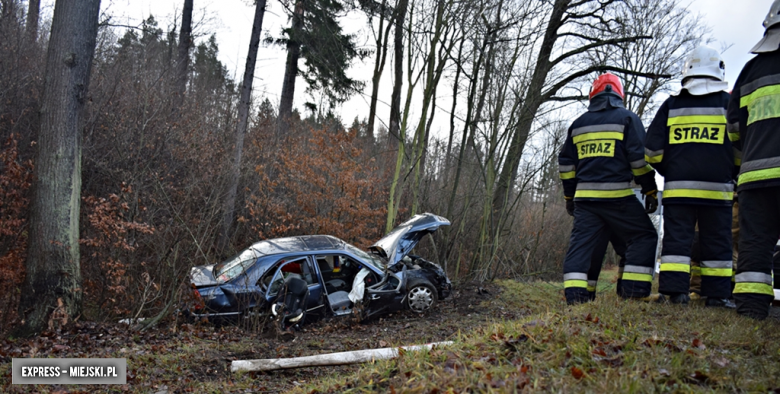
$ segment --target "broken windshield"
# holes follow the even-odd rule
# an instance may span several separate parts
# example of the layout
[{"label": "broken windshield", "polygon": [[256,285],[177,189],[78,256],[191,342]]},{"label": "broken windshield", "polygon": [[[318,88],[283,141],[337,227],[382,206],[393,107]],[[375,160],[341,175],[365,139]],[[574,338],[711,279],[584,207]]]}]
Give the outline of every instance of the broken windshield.
[{"label": "broken windshield", "polygon": [[259,256],[252,248],[245,250],[239,254],[223,262],[218,264],[214,267],[215,277],[218,283],[224,283],[236,277],[250,267]]},{"label": "broken windshield", "polygon": [[365,262],[371,265],[381,272],[384,268],[384,265],[381,260],[374,256],[365,252],[364,251],[353,246],[345,243],[347,250],[356,255],[360,258]]}]

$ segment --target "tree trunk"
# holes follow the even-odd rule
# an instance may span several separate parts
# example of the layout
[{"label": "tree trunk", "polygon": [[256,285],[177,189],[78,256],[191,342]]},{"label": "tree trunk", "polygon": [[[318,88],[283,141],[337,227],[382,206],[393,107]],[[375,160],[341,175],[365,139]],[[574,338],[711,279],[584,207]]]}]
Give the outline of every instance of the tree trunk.
[{"label": "tree trunk", "polygon": [[386,61],[388,44],[390,31],[393,25],[392,21],[387,21],[387,26],[384,28],[385,18],[385,13],[387,1],[383,0],[380,12],[380,20],[377,39],[376,38],[377,54],[376,61],[372,78],[372,93],[370,99],[370,106],[367,129],[369,135],[374,136],[376,111],[378,96],[379,85]]},{"label": "tree trunk", "polygon": [[240,168],[242,156],[244,137],[247,130],[252,88],[262,25],[266,3],[266,0],[258,0],[257,2],[243,80],[238,108],[238,121],[235,134],[235,151],[228,185],[228,189],[223,212],[222,229],[220,236],[219,249],[224,252],[229,242],[233,223],[237,193],[240,177]]},{"label": "tree trunk", "polygon": [[187,83],[189,60],[189,51],[192,46],[192,36],[191,38],[192,25],[193,0],[184,0],[184,5],[182,15],[182,20],[177,51],[177,58],[175,74],[174,95],[173,109],[176,113],[183,104]]},{"label": "tree trunk", "polygon": [[401,99],[401,91],[403,84],[403,68],[404,50],[403,46],[404,26],[404,22],[408,6],[408,0],[399,0],[396,6],[395,19],[394,24],[395,28],[394,35],[394,84],[391,99],[390,119],[388,132],[389,134],[388,139],[392,148],[394,148],[400,143],[404,142],[400,140],[399,129],[400,131],[401,113],[400,109]]},{"label": "tree trunk", "polygon": [[388,134],[388,138],[391,148],[396,147],[398,148],[396,165],[389,195],[388,202],[386,228],[386,232],[391,231],[394,227],[396,207],[395,206],[395,196],[403,161],[405,138],[400,126],[401,118],[400,104],[401,98],[401,91],[403,83],[403,52],[404,22],[406,15],[408,4],[408,0],[399,0],[396,6],[395,18],[394,45],[394,85],[391,100],[390,120]]},{"label": "tree trunk", "polygon": [[56,324],[63,324],[80,313],[82,296],[80,268],[79,237],[79,223],[81,188],[81,146],[82,132],[79,123],[86,96],[92,60],[95,50],[100,0],[56,0],[47,57],[44,93],[42,99],[41,120],[30,213],[29,244],[25,277],[19,309],[24,324],[19,330],[20,335],[32,335]]},{"label": "tree trunk", "polygon": [[281,138],[287,134],[289,130],[289,124],[292,113],[294,95],[296,78],[298,74],[298,61],[300,57],[300,44],[295,40],[303,28],[304,6],[304,0],[297,0],[292,20],[292,33],[287,45],[287,57],[278,117],[277,122],[277,138]]},{"label": "tree trunk", "polygon": [[[429,45],[429,52],[426,59],[427,66],[426,75],[426,83],[423,94],[423,100],[421,114],[415,133],[415,140],[412,165],[414,168],[414,180],[412,186],[412,206],[411,215],[414,216],[417,212],[419,205],[419,192],[422,174],[422,160],[425,148],[427,147],[427,117],[430,110],[432,119],[435,108],[430,109],[431,102],[436,90],[446,57],[437,59],[436,54],[437,45],[441,38],[443,28],[444,0],[437,0],[437,6],[434,33]],[[438,69],[435,61],[439,60]],[[440,46],[445,46],[442,42]]]},{"label": "tree trunk", "polygon": [[26,33],[30,42],[34,42],[37,41],[37,37],[39,21],[40,5],[40,0],[29,0],[28,9],[27,19],[26,24]]}]

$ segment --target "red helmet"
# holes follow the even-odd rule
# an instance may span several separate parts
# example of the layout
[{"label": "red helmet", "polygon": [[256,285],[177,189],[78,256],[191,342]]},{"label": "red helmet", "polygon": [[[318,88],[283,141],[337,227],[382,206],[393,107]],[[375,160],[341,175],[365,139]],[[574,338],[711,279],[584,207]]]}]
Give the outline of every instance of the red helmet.
[{"label": "red helmet", "polygon": [[622,98],[624,98],[623,88],[621,83],[619,79],[616,75],[609,73],[604,73],[597,78],[594,82],[591,89],[589,97],[591,99],[596,95],[605,91],[606,90],[611,91],[617,94]]}]

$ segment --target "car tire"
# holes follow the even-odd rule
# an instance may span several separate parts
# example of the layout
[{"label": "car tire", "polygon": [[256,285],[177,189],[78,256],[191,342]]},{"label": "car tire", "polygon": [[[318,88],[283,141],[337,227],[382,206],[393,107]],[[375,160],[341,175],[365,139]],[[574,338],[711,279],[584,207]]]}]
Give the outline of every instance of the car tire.
[{"label": "car tire", "polygon": [[406,306],[415,313],[425,313],[431,310],[438,300],[437,292],[433,285],[428,281],[423,279],[413,279],[407,287]]}]

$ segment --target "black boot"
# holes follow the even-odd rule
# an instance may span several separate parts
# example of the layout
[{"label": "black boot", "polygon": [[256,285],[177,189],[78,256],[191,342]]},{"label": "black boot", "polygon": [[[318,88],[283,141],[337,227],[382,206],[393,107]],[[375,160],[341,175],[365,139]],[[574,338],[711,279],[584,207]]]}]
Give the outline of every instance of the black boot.
[{"label": "black boot", "polygon": [[724,299],[709,297],[707,297],[705,304],[706,307],[717,307],[729,309],[736,309],[736,304],[728,299]]},{"label": "black boot", "polygon": [[668,297],[669,302],[673,304],[688,305],[688,304],[690,300],[689,294],[685,293],[676,293],[678,294],[673,294]]}]

